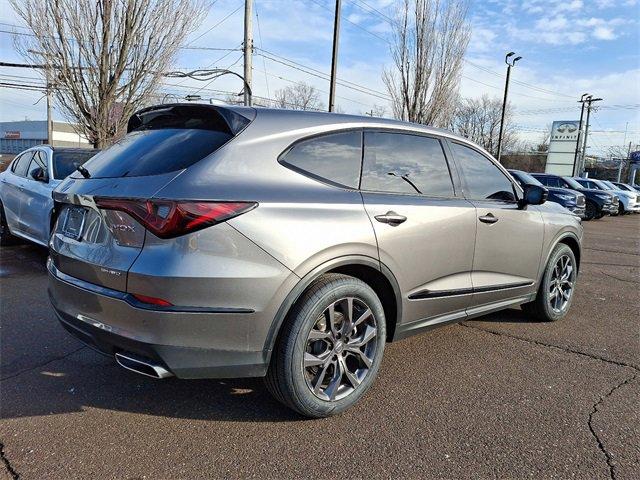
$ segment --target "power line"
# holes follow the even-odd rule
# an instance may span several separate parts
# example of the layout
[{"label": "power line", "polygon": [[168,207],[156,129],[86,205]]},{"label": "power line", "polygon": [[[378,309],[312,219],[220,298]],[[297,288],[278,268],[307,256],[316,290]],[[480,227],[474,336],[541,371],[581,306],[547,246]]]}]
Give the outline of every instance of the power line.
[{"label": "power line", "polygon": [[186,47],[189,47],[191,45],[197,40],[201,38],[208,33],[223,23],[229,18],[232,16],[242,8],[244,7],[244,2],[241,2],[239,6],[234,10],[227,15],[218,22],[201,34],[197,37],[193,39],[188,43],[187,43]]},{"label": "power line", "polygon": [[[344,20],[361,30],[375,37],[388,44],[389,44],[389,40],[371,31],[352,21],[345,17]],[[317,5],[333,14],[334,12],[333,10],[320,2],[316,0],[310,0]]]},{"label": "power line", "polygon": [[[258,12],[258,8],[256,1],[254,5],[255,7],[256,21],[258,29],[258,35],[261,49],[263,46],[263,42],[261,32],[260,22]],[[266,62],[264,57],[262,57],[265,77],[265,83],[267,92],[267,96],[270,97],[270,92],[267,73]]]}]

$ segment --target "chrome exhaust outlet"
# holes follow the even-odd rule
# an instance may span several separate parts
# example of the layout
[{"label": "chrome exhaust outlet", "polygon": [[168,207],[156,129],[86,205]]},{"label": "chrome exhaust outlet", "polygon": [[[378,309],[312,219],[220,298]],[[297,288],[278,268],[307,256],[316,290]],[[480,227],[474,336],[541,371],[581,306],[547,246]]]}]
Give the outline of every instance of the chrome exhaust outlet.
[{"label": "chrome exhaust outlet", "polygon": [[115,354],[115,360],[121,367],[139,374],[158,379],[164,379],[173,376],[173,374],[161,366],[132,356],[129,354],[119,352]]}]

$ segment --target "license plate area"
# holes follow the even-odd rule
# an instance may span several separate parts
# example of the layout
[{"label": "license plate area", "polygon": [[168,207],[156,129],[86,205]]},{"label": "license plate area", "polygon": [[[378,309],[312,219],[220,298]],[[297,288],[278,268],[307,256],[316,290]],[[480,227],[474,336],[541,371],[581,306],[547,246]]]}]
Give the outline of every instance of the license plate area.
[{"label": "license plate area", "polygon": [[81,207],[68,207],[62,228],[63,235],[74,240],[79,241],[81,238],[85,220],[86,210]]}]

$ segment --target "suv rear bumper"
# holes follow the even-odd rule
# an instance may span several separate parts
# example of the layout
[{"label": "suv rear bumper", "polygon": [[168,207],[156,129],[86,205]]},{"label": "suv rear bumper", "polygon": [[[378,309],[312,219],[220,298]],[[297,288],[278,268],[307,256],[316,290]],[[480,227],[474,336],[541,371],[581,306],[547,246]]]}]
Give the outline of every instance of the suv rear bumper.
[{"label": "suv rear bumper", "polygon": [[108,289],[76,279],[56,270],[49,261],[49,297],[59,320],[65,329],[82,342],[105,355],[113,356],[117,353],[127,353],[161,366],[178,378],[214,378],[257,377],[266,375],[268,354],[264,347],[264,340],[255,342],[258,348],[253,348],[248,340],[251,331],[255,331],[261,315],[246,309],[233,312],[228,309],[203,311],[164,311],[137,307],[128,302],[126,293]]}]

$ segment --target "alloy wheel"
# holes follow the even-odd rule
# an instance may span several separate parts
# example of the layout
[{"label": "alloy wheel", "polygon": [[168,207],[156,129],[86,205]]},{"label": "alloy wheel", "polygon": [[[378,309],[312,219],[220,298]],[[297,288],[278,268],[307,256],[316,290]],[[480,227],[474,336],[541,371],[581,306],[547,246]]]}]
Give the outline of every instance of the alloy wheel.
[{"label": "alloy wheel", "polygon": [[368,374],[373,364],[377,351],[377,320],[368,305],[360,299],[352,297],[345,297],[334,302],[324,310],[308,333],[302,365],[307,386],[316,397],[328,401],[340,400],[356,390]]},{"label": "alloy wheel", "polygon": [[566,309],[570,301],[573,290],[575,276],[574,267],[571,258],[567,255],[562,255],[557,261],[553,269],[549,285],[549,305],[555,313],[561,313]]}]

